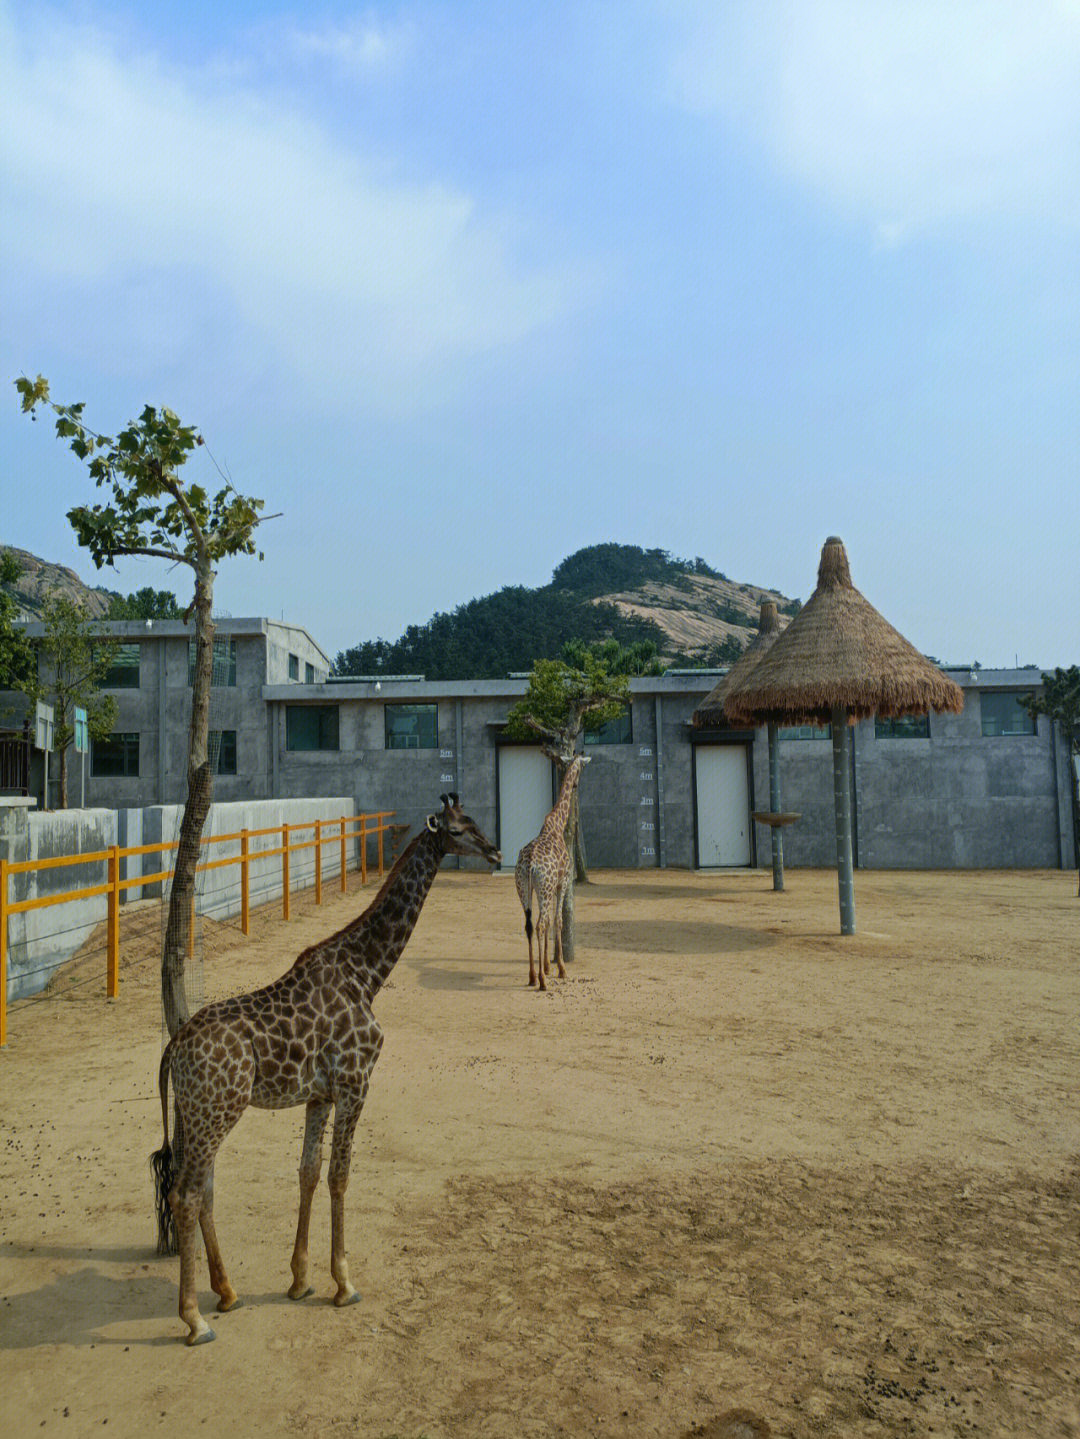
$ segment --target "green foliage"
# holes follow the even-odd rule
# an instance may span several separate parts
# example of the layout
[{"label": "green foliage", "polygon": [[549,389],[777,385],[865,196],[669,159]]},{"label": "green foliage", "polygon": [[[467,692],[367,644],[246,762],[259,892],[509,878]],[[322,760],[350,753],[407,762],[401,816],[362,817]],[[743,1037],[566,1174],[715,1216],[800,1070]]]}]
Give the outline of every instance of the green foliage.
[{"label": "green foliage", "polygon": [[111,663],[116,643],[94,636],[86,612],[67,596],[54,592],[46,601],[42,617],[46,632],[35,646],[44,663],[36,666],[33,678],[21,687],[33,701],[40,699],[52,705],[54,712],[54,745],[60,756],[61,807],[67,807],[67,750],[74,737],[74,709],[85,708],[90,738],[97,740],[106,738],[116,724],[117,706],[115,698],[100,693],[100,686]]},{"label": "green foliage", "polygon": [[539,738],[561,765],[570,761],[583,730],[596,731],[619,716],[629,701],[629,681],[632,674],[659,672],[655,647],[622,647],[615,640],[591,644],[575,639],[564,646],[564,659],[538,659],[532,667],[527,694],[510,710],[505,731],[509,737],[523,740]]},{"label": "green foliage", "polygon": [[410,625],[398,641],[371,640],[337,653],[332,672],[336,675],[385,673],[422,673],[429,679],[502,678],[508,673],[527,671],[536,658],[557,658],[569,634],[596,641],[614,637],[623,644],[663,640],[662,632],[650,622],[622,616],[613,605],[595,604],[567,592],[547,587],[535,590],[515,585],[466,603],[451,612],[438,613],[423,626]]},{"label": "green foliage", "polygon": [[1057,668],[1051,673],[1042,673],[1043,693],[1038,696],[1031,694],[1023,697],[1021,702],[1033,716],[1042,714],[1059,723],[1069,740],[1074,753],[1080,752],[1080,667],[1074,665],[1067,669]]},{"label": "green foliage", "polygon": [[35,667],[32,647],[21,627],[15,627],[19,606],[15,598],[2,587],[15,584],[21,571],[18,562],[10,552],[3,550],[0,554],[0,689],[21,689],[31,681]]},{"label": "green foliage", "polygon": [[585,596],[596,595],[636,588],[648,581],[685,587],[688,574],[706,575],[715,578],[725,578],[699,557],[691,561],[674,558],[667,551],[656,548],[646,550],[638,546],[606,543],[583,548],[561,562],[553,572],[552,584],[555,588],[566,589]]},{"label": "green foliage", "polygon": [[1078,868],[1080,870],[1080,779],[1077,762],[1080,757],[1080,666],[1073,665],[1067,669],[1057,668],[1051,673],[1042,673],[1043,690],[1041,695],[1029,694],[1021,698],[1021,702],[1033,717],[1042,713],[1061,727],[1069,747],[1069,764],[1074,847]]},{"label": "green foliage", "polygon": [[184,612],[172,591],[156,590],[150,587],[145,587],[127,596],[116,595],[112,598],[106,618],[112,620],[182,619]]},{"label": "green foliage", "polygon": [[87,711],[88,728],[92,738],[104,739],[115,725],[117,709],[115,698],[99,693],[101,683],[112,662],[115,643],[94,635],[87,615],[81,607],[64,595],[52,593],[46,601],[43,612],[44,635],[36,645],[45,663],[26,690],[34,698],[41,698],[54,706],[54,743],[62,751],[74,738],[73,711],[77,706]]},{"label": "green foliage", "polygon": [[83,404],[60,405],[50,401],[49,384],[40,374],[33,382],[22,376],[15,382],[23,411],[35,418],[39,407],[46,406],[56,414],[55,432],[88,467],[91,478],[112,497],[104,503],[75,507],[67,513],[80,544],[87,548],[98,568],[124,555],[148,555],[186,563],[197,569],[231,555],[255,553],[254,530],[263,501],[239,495],[228,483],[213,495],[195,483],[187,485],[177,475],[193,450],[205,443],[196,429],[182,425],[173,410],[146,406],[138,417],[114,438],[91,431],[82,421]]}]

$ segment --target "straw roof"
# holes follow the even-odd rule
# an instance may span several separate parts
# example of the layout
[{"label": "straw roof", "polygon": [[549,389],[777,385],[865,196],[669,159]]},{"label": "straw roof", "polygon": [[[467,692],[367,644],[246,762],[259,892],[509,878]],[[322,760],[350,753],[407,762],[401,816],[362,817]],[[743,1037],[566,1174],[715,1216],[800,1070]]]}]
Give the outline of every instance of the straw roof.
[{"label": "straw roof", "polygon": [[694,712],[692,719],[694,728],[714,728],[728,723],[722,703],[732,687],[747,679],[758,661],[771,647],[781,632],[776,601],[765,598],[761,600],[758,631],[747,647]]},{"label": "straw roof", "polygon": [[891,717],[935,711],[959,712],[963,706],[962,690],[904,639],[869,603],[853,585],[843,541],[830,536],[823,547],[815,591],[804,607],[742,681],[729,685],[722,704],[728,720],[744,723],[827,723],[837,706],[855,720],[875,715]]}]

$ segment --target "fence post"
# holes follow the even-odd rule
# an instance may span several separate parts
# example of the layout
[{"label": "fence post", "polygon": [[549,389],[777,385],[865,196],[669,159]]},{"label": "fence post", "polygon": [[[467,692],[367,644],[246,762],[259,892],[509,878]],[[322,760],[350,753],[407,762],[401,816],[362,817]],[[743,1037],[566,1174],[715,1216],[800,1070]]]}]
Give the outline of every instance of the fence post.
[{"label": "fence post", "polygon": [[384,869],[384,816],[380,814],[377,821],[378,866],[380,879],[382,878]]},{"label": "fence post", "polygon": [[7,1040],[7,971],[8,887],[9,879],[6,860],[0,857],[0,1048],[6,1046]]},{"label": "fence post", "polygon": [[283,842],[282,859],[283,907],[283,920],[289,920],[290,916],[289,865],[289,831],[290,827],[287,823],[282,825],[282,838]]},{"label": "fence post", "polygon": [[347,866],[346,853],[346,820],[343,816],[340,822],[340,888],[342,893],[347,892],[347,883],[346,870]]},{"label": "fence post", "polygon": [[109,888],[107,902],[107,997],[112,1000],[118,997],[119,952],[119,903],[120,897],[119,874],[119,847],[115,845],[110,848],[108,863],[108,880]]},{"label": "fence post", "polygon": [[322,836],[321,831],[322,821],[316,818],[315,825],[315,904],[321,904],[322,900]]},{"label": "fence post", "polygon": [[367,826],[367,815],[363,813],[360,817],[360,838],[361,842],[360,853],[361,885],[365,885],[367,880],[367,839],[368,835]]},{"label": "fence post", "polygon": [[241,925],[242,933],[247,936],[250,930],[249,901],[250,892],[249,887],[249,833],[246,828],[241,831]]}]

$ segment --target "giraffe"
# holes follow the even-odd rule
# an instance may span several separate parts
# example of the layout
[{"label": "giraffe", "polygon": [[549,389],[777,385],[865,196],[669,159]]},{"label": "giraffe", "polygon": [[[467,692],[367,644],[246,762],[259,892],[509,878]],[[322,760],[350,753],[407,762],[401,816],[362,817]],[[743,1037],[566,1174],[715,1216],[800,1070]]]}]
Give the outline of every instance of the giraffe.
[{"label": "giraffe", "polygon": [[[344,1206],[353,1137],[384,1036],[370,1009],[410,936],[444,855],[474,855],[496,866],[502,857],[450,794],[400,856],[369,907],[341,931],[305,950],[283,976],[263,989],[209,1004],[194,1015],[167,1044],[160,1064],[159,1081],[165,1141],[152,1158],[158,1192],[159,1252],[170,1252],[173,1225],[180,1255],[179,1314],[190,1330],[185,1339],[190,1346],[214,1340],[214,1331],[199,1312],[196,1290],[196,1227],[201,1227],[213,1290],[221,1313],[236,1308],[240,1302],[227,1277],[213,1221],[213,1168],[216,1151],[248,1106],[271,1109],[306,1105],[306,1125],[300,1167],[300,1203],[288,1296],[296,1301],[313,1293],[308,1284],[308,1238],[311,1204],[321,1171],[323,1138],[331,1108],[335,1109],[328,1181],[331,1199],[331,1274],[338,1288],[333,1301],[338,1308],[360,1300],[349,1278],[344,1240]],[[171,1076],[182,1133],[182,1163],[175,1173],[168,1129],[168,1084]]]},{"label": "giraffe", "polygon": [[[545,975],[549,972],[548,953],[548,934],[554,929],[554,950],[559,978],[566,977],[562,951],[562,926],[565,903],[572,877],[572,863],[565,841],[565,832],[573,796],[579,782],[582,768],[590,762],[588,757],[578,756],[567,767],[555,806],[545,819],[537,836],[520,849],[515,869],[515,884],[525,915],[525,930],[529,948],[529,987],[537,984],[540,991],[546,990]],[[533,944],[532,901],[535,892],[537,903],[537,960],[534,966]]]}]

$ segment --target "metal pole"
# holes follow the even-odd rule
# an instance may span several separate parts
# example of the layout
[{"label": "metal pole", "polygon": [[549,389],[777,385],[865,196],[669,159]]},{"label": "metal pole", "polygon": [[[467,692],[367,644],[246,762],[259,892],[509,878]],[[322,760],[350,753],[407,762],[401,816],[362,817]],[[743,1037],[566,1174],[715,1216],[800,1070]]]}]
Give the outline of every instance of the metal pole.
[{"label": "metal pole", "polygon": [[837,862],[841,935],[855,934],[855,905],[853,879],[852,812],[851,801],[851,733],[845,712],[838,707],[832,710],[832,738]]},{"label": "metal pole", "polygon": [[[780,813],[781,807],[779,770],[778,761],[778,726],[776,722],[769,722],[767,726],[770,804],[770,811],[775,815]],[[782,829],[778,824],[772,824],[771,829],[771,843],[774,892],[782,892],[784,888]]]}]

